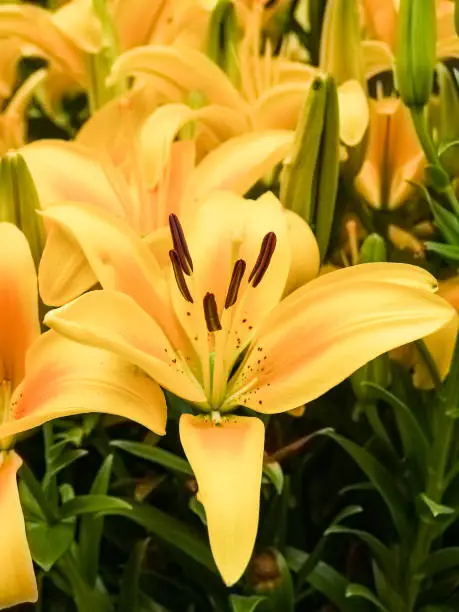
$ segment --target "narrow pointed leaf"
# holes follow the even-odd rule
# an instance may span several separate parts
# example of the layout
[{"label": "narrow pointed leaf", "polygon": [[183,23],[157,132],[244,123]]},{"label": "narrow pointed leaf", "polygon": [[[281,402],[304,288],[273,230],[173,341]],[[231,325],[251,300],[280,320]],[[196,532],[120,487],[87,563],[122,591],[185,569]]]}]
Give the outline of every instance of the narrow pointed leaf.
[{"label": "narrow pointed leaf", "polygon": [[180,457],[170,452],[158,447],[152,446],[148,444],[123,440],[113,440],[111,445],[121,449],[135,456],[160,465],[165,468],[187,476],[193,476],[193,472],[188,462]]}]

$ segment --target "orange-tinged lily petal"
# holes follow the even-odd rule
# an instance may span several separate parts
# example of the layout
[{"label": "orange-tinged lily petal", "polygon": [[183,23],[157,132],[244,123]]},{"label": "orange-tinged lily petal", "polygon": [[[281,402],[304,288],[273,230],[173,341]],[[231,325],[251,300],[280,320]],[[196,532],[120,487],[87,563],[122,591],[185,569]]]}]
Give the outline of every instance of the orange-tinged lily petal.
[{"label": "orange-tinged lily petal", "polygon": [[348,80],[338,87],[339,113],[340,133],[340,137],[343,143],[349,146],[355,146],[361,142],[367,129],[369,121],[369,109],[367,99],[360,83],[356,80]]},{"label": "orange-tinged lily petal", "polygon": [[393,0],[363,0],[363,4],[365,23],[369,29],[372,36],[385,42],[392,47],[394,46],[397,28],[397,8]]},{"label": "orange-tinged lily petal", "polygon": [[10,436],[37,426],[58,417],[95,412],[99,412],[116,415],[136,421],[158,434],[165,434],[166,406],[164,396],[158,384],[137,367],[110,352],[82,345],[71,341],[51,331],[42,335],[32,347],[27,357],[26,368],[26,377],[13,395],[11,419],[0,425],[0,437]]},{"label": "orange-tinged lily petal", "polygon": [[394,57],[390,48],[386,43],[370,40],[372,41],[362,41],[362,47],[365,73],[367,80],[383,72],[391,70],[394,65]]},{"label": "orange-tinged lily petal", "polygon": [[21,381],[24,375],[25,356],[29,347],[39,334],[37,281],[34,263],[27,240],[20,230],[10,223],[0,223],[0,377],[0,381],[7,378],[12,384],[13,388]]},{"label": "orange-tinged lily petal", "polygon": [[197,167],[191,176],[187,189],[187,196],[191,199],[199,200],[215,189],[226,189],[238,194],[242,195],[287,155],[293,141],[294,132],[281,130],[273,130],[264,132],[255,132],[236,137],[227,141],[206,156]]},{"label": "orange-tinged lily petal", "polygon": [[141,73],[159,77],[167,82],[172,82],[183,91],[184,95],[191,91],[196,90],[204,94],[210,103],[219,104],[241,110],[243,112],[247,112],[247,105],[225,74],[205,55],[192,49],[185,50],[172,47],[157,45],[151,45],[130,50],[120,56],[114,63],[110,80],[115,82],[132,75]]},{"label": "orange-tinged lily petal", "polygon": [[209,417],[196,417],[185,413],[180,420],[180,436],[183,447],[197,479],[199,490],[199,498],[205,508],[211,549],[218,568],[225,582],[229,586],[235,583],[240,577],[245,569],[253,551],[258,525],[264,441],[264,426],[260,419],[249,417],[224,417],[220,424],[213,424]]},{"label": "orange-tinged lily petal", "polygon": [[184,104],[171,103],[161,107],[146,120],[141,130],[140,137],[145,166],[148,170],[148,183],[152,186],[156,185],[169,157],[171,146],[181,128],[190,121],[195,121],[197,125],[197,132],[196,139],[199,145],[200,132],[204,131],[204,135],[211,140],[213,145],[245,132],[249,129],[248,123],[240,113],[224,106],[211,105],[197,109],[193,109]]},{"label": "orange-tinged lily petal", "polygon": [[[404,268],[403,264],[389,264],[385,272],[381,264],[365,264],[353,267],[353,274],[348,275],[337,272],[323,276],[299,289],[281,303],[264,322],[234,385],[247,390],[234,400],[262,412],[279,412],[291,409],[314,399],[343,380],[366,362],[395,347],[429,335],[450,322],[456,313],[447,302],[431,293],[432,277],[425,273],[425,288],[415,290],[398,282],[391,283],[391,274],[394,266]],[[359,280],[359,270],[363,274]]]},{"label": "orange-tinged lily petal", "polygon": [[3,452],[0,456],[0,539],[1,543],[0,552],[0,610],[24,603],[37,601],[38,593],[30,551],[27,541],[24,520],[17,487],[16,474],[22,462],[19,456],[12,452]]},{"label": "orange-tinged lily petal", "polygon": [[169,1],[167,0],[157,0],[154,2],[143,0],[116,0],[113,4],[113,20],[115,24],[121,47],[124,50],[142,45],[148,44],[151,34],[154,30],[161,15]]},{"label": "orange-tinged lily petal", "polygon": [[85,82],[85,75],[84,54],[53,21],[51,12],[31,4],[15,5],[3,3],[0,7],[0,37],[8,37],[12,35],[32,45],[37,49],[37,53],[43,55],[57,66],[64,72],[68,71],[79,82]]},{"label": "orange-tinged lily petal", "polygon": [[185,399],[196,402],[205,402],[205,396],[189,368],[185,370],[183,363],[187,357],[178,354],[175,348],[155,321],[146,314],[129,296],[109,290],[89,292],[65,306],[49,312],[45,318],[45,323],[59,333],[72,340],[112,351],[124,359],[140,367],[160,384]]}]

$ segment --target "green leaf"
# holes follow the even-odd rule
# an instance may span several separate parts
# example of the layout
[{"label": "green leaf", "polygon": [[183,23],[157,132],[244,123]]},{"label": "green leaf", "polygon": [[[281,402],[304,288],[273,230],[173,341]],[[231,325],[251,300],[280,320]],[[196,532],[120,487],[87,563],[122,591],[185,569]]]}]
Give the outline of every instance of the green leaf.
[{"label": "green leaf", "polygon": [[371,396],[388,404],[393,409],[401,438],[404,454],[408,459],[413,458],[417,463],[420,469],[425,470],[426,460],[429,450],[429,442],[413,412],[406,404],[395,395],[383,387],[372,382],[364,382],[363,384],[371,390]]},{"label": "green leaf", "polygon": [[369,589],[362,585],[353,583],[348,585],[346,589],[346,598],[351,598],[356,597],[364,599],[371,602],[376,607],[382,612],[390,612]]},{"label": "green leaf", "polygon": [[395,573],[397,570],[394,566],[393,556],[387,547],[377,538],[373,535],[363,530],[350,528],[340,525],[333,525],[325,531],[326,535],[339,534],[354,536],[358,538],[368,546],[376,562],[384,573],[393,578],[396,578]]},{"label": "green leaf", "polygon": [[427,190],[422,185],[417,185],[422,191],[427,201],[436,225],[447,242],[451,245],[459,245],[459,220],[456,215],[438,203],[432,198]]},{"label": "green leaf", "polygon": [[424,493],[422,493],[417,497],[416,504],[421,520],[429,524],[434,524],[440,517],[440,520],[446,516],[449,518],[456,511],[452,508],[438,503],[433,500]]},{"label": "green leaf", "polygon": [[[204,540],[187,525],[154,507],[133,503],[131,509],[120,509],[113,512],[113,514],[123,516],[132,520],[146,529],[171,546],[178,549],[214,573],[219,574],[208,546]],[[105,514],[112,514],[110,511]]]},{"label": "green leaf", "polygon": [[27,537],[33,560],[47,573],[69,548],[73,541],[75,533],[75,522],[67,520],[54,525],[50,525],[45,522],[26,522]]},{"label": "green leaf", "polygon": [[[100,548],[103,532],[104,520],[102,516],[96,516],[88,515],[81,518],[79,529],[79,554],[80,564],[87,581],[91,586],[95,585],[98,573],[99,567]],[[104,461],[97,474],[92,484],[90,491],[90,495],[106,495],[108,490],[113,463],[113,455],[109,455]]]},{"label": "green leaf", "polygon": [[45,476],[43,480],[43,487],[46,488],[54,476],[67,467],[82,457],[86,456],[88,454],[88,450],[80,449],[64,452],[57,457],[48,463],[46,472]]},{"label": "green leaf", "polygon": [[129,503],[121,499],[115,497],[104,495],[81,495],[67,502],[61,506],[60,511],[61,516],[64,518],[90,513],[101,513],[106,514],[115,511],[129,510],[131,506]]},{"label": "green leaf", "polygon": [[337,514],[312,551],[307,557],[303,565],[298,569],[298,585],[301,586],[309,574],[314,568],[319,561],[320,557],[321,557],[325,547],[327,538],[332,528],[338,526],[341,521],[347,518],[360,513],[363,511],[362,507],[354,505],[346,507]]},{"label": "green leaf", "polygon": [[165,468],[185,475],[193,478],[194,474],[188,462],[184,459],[166,450],[147,444],[122,440],[114,440],[110,444],[138,457],[160,465]]},{"label": "green leaf", "polygon": [[141,569],[149,543],[149,538],[136,543],[133,550],[130,555],[124,570],[121,585],[117,608],[118,612],[142,612],[139,605],[139,584]]},{"label": "green leaf", "polygon": [[409,533],[409,524],[406,512],[406,504],[405,500],[399,491],[394,485],[394,476],[370,453],[365,449],[341,435],[331,430],[319,433],[319,435],[326,435],[334,440],[351,456],[361,469],[367,476],[378,491],[386,504],[395,526],[401,538],[405,539]]},{"label": "green leaf", "polygon": [[433,552],[426,560],[421,568],[421,572],[427,575],[434,575],[453,568],[459,566],[459,547],[447,547]]},{"label": "green leaf", "polygon": [[263,465],[263,474],[274,486],[278,495],[281,495],[283,489],[284,483],[284,476],[282,468],[278,462],[270,462]]},{"label": "green leaf", "polygon": [[258,609],[260,609],[260,604],[266,604],[268,600],[266,597],[260,596],[252,596],[246,597],[238,595],[230,595],[230,601],[232,612],[253,612]]},{"label": "green leaf", "polygon": [[425,242],[425,246],[428,251],[436,253],[442,257],[446,260],[455,262],[459,262],[459,246],[447,245],[435,242],[428,241]]}]

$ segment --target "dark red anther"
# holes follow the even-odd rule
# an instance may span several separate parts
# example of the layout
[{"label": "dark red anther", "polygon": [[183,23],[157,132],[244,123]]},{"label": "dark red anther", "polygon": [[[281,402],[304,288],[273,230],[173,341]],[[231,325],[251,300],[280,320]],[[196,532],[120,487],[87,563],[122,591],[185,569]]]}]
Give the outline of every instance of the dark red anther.
[{"label": "dark red anther", "polygon": [[233,270],[232,275],[226,297],[225,304],[225,308],[228,309],[236,303],[240,286],[246,269],[246,263],[243,259],[238,259],[235,263]]},{"label": "dark red anther", "polygon": [[183,229],[177,216],[173,213],[169,215],[169,222],[170,230],[173,242],[174,251],[176,252],[183,272],[189,276],[193,270],[193,263],[184,234]]},{"label": "dark red anther", "polygon": [[218,313],[215,295],[212,293],[207,293],[203,300],[203,306],[204,312],[207,328],[209,332],[213,332],[221,330],[222,328]]},{"label": "dark red anther", "polygon": [[249,277],[249,280],[254,288],[258,286],[267,271],[276,247],[277,239],[274,232],[270,232],[264,236],[258,257]]},{"label": "dark red anther", "polygon": [[186,301],[193,303],[193,299],[190,292],[185,279],[183,269],[182,269],[178,253],[174,250],[170,250],[169,254],[178,288]]}]

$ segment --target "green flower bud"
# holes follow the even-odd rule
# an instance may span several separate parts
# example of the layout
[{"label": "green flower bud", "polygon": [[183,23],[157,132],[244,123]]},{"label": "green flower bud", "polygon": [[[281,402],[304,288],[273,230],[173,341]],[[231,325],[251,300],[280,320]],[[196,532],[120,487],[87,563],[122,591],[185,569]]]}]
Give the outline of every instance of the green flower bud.
[{"label": "green flower bud", "polygon": [[37,213],[40,208],[39,198],[31,175],[24,159],[19,152],[9,151],[0,160],[0,220],[12,223],[22,230],[28,240],[35,264],[38,265],[44,246],[44,234],[42,220]]},{"label": "green flower bud", "polygon": [[437,69],[438,81],[440,92],[440,97],[438,131],[440,144],[438,153],[441,162],[444,169],[453,177],[459,176],[459,91],[456,76],[456,72],[452,74],[448,68],[443,64],[438,64]]},{"label": "green flower bud", "polygon": [[400,0],[398,42],[396,58],[396,85],[404,104],[409,107],[423,107],[428,103],[432,90],[436,56],[436,11],[435,0]]},{"label": "green flower bud", "polygon": [[313,229],[317,239],[322,259],[325,255],[329,242],[334,213],[338,185],[339,169],[339,117],[337,91],[333,79],[327,76],[321,76],[313,81],[300,117],[292,150],[285,161],[281,176],[281,200],[285,207],[299,214]]},{"label": "green flower bud", "polygon": [[228,76],[235,85],[239,80],[239,74],[237,54],[237,46],[240,36],[235,7],[232,0],[219,0],[214,9],[209,23],[207,47],[207,54]]}]

